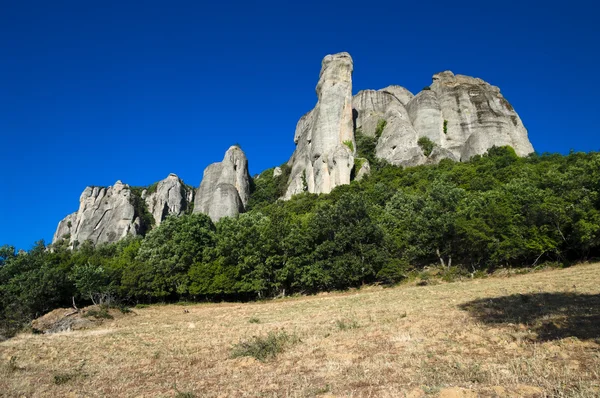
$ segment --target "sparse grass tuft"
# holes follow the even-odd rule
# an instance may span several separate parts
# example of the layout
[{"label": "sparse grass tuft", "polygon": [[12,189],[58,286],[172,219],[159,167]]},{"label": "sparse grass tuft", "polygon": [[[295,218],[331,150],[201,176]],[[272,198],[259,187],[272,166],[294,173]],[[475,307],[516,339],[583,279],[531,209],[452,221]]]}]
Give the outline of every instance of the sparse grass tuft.
[{"label": "sparse grass tuft", "polygon": [[352,152],[354,152],[354,145],[352,141],[353,140],[348,140],[343,142],[351,151]]},{"label": "sparse grass tuft", "polygon": [[17,365],[16,360],[17,362],[17,357],[15,356],[11,356],[7,364],[6,369],[9,372],[7,373],[12,373],[18,370],[21,370],[21,368]]},{"label": "sparse grass tuft", "polygon": [[86,363],[82,361],[79,367],[74,370],[69,372],[65,372],[54,374],[53,379],[53,383],[56,385],[62,385],[67,383],[78,378],[82,378],[87,377],[87,374],[83,372],[83,367]]},{"label": "sparse grass tuft", "polygon": [[194,398],[197,396],[192,392],[184,392],[179,390],[175,384],[173,387],[176,393],[175,396],[175,398]]},{"label": "sparse grass tuft", "polygon": [[175,398],[195,398],[196,396],[194,393],[190,392],[182,392],[178,391],[175,396]]},{"label": "sparse grass tuft", "polygon": [[295,335],[291,335],[282,330],[282,331],[270,332],[265,336],[255,336],[249,340],[243,341],[238,343],[233,346],[231,354],[231,358],[246,357],[244,356],[253,357],[261,362],[273,358],[284,350],[286,346],[297,343],[299,340]]},{"label": "sparse grass tuft", "polygon": [[86,317],[94,317],[98,319],[113,319],[114,317],[108,312],[108,308],[106,307],[102,306],[96,309],[91,309],[86,312],[83,316]]},{"label": "sparse grass tuft", "polygon": [[336,325],[338,329],[343,331],[347,330],[356,329],[360,327],[359,323],[354,319],[340,319],[336,320]]}]

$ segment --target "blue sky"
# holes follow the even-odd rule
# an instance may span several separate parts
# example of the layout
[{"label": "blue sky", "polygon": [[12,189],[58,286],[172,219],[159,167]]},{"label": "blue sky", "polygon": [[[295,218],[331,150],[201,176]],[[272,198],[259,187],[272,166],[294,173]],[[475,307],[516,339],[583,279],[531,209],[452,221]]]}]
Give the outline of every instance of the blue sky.
[{"label": "blue sky", "polygon": [[132,185],[148,185],[174,172],[190,184],[198,187],[205,166],[221,159],[227,147],[238,142],[247,153],[252,174],[287,161],[294,149],[293,136],[297,119],[314,106],[321,59],[332,52],[349,51],[354,59],[354,92],[398,83],[415,93],[430,84],[432,74],[445,70],[475,76],[497,85],[519,113],[537,152],[599,151],[599,74],[600,10],[592,2],[571,1],[566,3],[513,1],[403,2],[302,1],[291,5],[281,1],[223,1],[216,3],[196,1],[30,1],[2,2],[0,14],[0,136],[3,142],[0,157],[0,242],[27,249],[39,238],[49,242],[59,220],[78,208],[79,195],[87,185],[112,185],[117,179]]}]

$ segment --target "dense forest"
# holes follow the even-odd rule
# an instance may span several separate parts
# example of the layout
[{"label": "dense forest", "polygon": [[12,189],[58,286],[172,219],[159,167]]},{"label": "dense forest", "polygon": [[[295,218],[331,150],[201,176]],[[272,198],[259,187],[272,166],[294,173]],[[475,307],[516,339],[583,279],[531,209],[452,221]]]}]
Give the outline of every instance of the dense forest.
[{"label": "dense forest", "polygon": [[206,215],[194,214],[168,218],[143,238],[128,238],[114,244],[95,247],[83,241],[75,250],[70,250],[64,240],[47,247],[41,240],[28,251],[16,252],[12,246],[0,247],[0,334],[11,335],[32,319],[54,308],[70,306],[73,298],[81,305],[88,303],[140,303],[213,300],[247,300],[354,287],[374,283],[395,284],[426,267],[434,264],[456,273],[475,276],[503,267],[530,267],[550,262],[563,265],[598,257],[600,252],[600,153],[545,154],[519,158],[510,147],[492,148],[486,154],[461,163],[444,160],[437,165],[402,168],[379,162],[373,155],[374,146],[368,137],[356,136],[360,154],[371,162],[371,175],[325,195],[301,194],[288,201],[277,200],[284,191],[289,171],[283,166],[283,174],[273,178],[273,168],[254,178],[252,194],[247,212],[234,219],[224,218],[214,225]]}]

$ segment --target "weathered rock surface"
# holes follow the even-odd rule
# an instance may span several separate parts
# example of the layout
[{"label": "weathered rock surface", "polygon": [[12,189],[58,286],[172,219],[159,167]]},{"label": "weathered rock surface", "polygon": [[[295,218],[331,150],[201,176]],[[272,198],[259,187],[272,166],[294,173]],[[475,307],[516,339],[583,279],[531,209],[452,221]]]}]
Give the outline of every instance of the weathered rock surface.
[{"label": "weathered rock surface", "polygon": [[175,174],[171,173],[166,179],[159,181],[151,192],[145,190],[142,194],[142,198],[145,200],[148,210],[152,215],[155,221],[157,227],[168,215],[181,215],[193,204],[194,189],[184,184],[182,180]]},{"label": "weathered rock surface", "polygon": [[[446,122],[445,147],[451,151],[462,160],[467,160],[474,155],[483,153],[493,146],[510,145],[519,156],[525,156],[534,151],[528,139],[527,131],[518,115],[510,104],[500,93],[500,89],[487,83],[480,79],[461,75],[454,75],[451,71],[447,71],[434,75],[431,91],[435,93],[442,112],[441,127]],[[440,121],[429,120],[429,124],[439,124]]]},{"label": "weathered rock surface", "polygon": [[[396,165],[409,166],[437,163],[441,160],[447,158],[457,161],[466,161],[475,155],[484,153],[493,146],[511,146],[519,156],[524,156],[534,151],[528,139],[527,131],[518,115],[496,87],[489,84],[480,79],[459,75],[446,71],[433,76],[433,82],[429,89],[425,89],[413,97],[409,91],[399,86],[391,86],[381,90],[365,90],[358,93],[353,100],[355,127],[365,135],[373,137],[381,120],[385,120],[386,124],[378,139],[375,156]],[[420,137],[426,137],[435,144],[433,151],[427,157],[418,143]]]},{"label": "weathered rock surface", "polygon": [[301,118],[297,125],[295,136],[296,149],[288,163],[291,168],[287,192],[283,196],[287,199],[295,194],[305,191],[313,193],[328,193],[336,186],[350,183],[351,174],[354,164],[354,150],[355,146],[353,126],[352,103],[352,82],[353,60],[347,52],[326,56],[323,60],[319,81],[316,88],[318,100],[315,108]]},{"label": "weathered rock surface", "polygon": [[91,240],[93,244],[110,243],[115,242],[129,234],[137,235],[142,225],[134,207],[130,187],[118,180],[114,185],[106,188],[102,187],[87,187],[80,196],[80,206],[77,212],[69,215],[59,223],[58,227],[53,239],[53,243],[69,234],[69,239],[71,246],[76,242],[82,243],[87,240]]},{"label": "weathered rock surface", "polygon": [[228,149],[222,162],[213,163],[205,169],[202,181],[197,191],[194,203],[194,213],[202,213],[206,214],[215,222],[224,217],[234,217],[243,212],[248,202],[250,194],[250,178],[248,170],[248,161],[243,151],[238,146],[233,146]]},{"label": "weathered rock surface", "polygon": [[375,137],[377,128],[380,121],[389,119],[389,112],[397,112],[401,114],[408,120],[408,115],[404,106],[404,100],[407,104],[414,96],[409,91],[399,86],[391,86],[387,88],[378,91],[372,90],[363,90],[353,97],[354,120],[356,130],[360,130],[366,136]]}]

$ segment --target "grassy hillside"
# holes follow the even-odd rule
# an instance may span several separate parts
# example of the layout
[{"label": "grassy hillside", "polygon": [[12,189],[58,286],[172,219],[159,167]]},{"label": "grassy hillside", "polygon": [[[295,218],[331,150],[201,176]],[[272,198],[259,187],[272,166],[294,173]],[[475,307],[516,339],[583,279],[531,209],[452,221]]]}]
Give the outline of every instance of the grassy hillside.
[{"label": "grassy hillside", "polygon": [[[242,304],[165,305],[137,308],[128,316],[105,322],[101,328],[50,335],[22,334],[0,344],[0,390],[4,396],[139,396],[156,397],[294,396],[410,397],[433,396],[550,396],[591,397],[600,395],[600,268],[599,263],[509,277],[497,277],[453,283],[402,286],[394,288],[370,287],[360,290]],[[267,354],[262,361],[242,355],[245,349],[255,349],[254,354]]]}]

